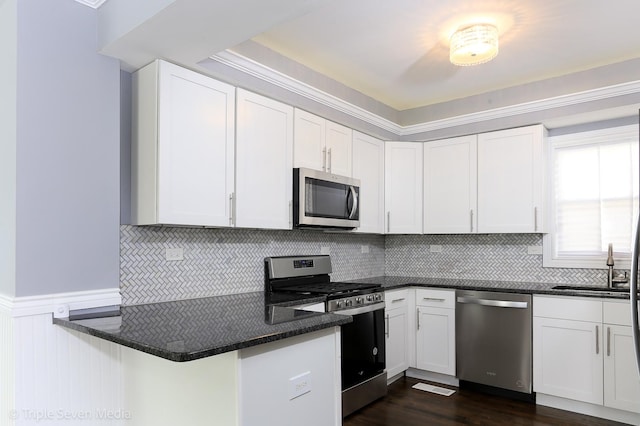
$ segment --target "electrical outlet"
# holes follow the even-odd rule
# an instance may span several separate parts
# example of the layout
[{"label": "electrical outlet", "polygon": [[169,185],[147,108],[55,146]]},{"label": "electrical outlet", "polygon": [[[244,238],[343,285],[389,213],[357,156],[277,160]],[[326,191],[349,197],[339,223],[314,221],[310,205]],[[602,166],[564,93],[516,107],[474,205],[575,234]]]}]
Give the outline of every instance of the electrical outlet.
[{"label": "electrical outlet", "polygon": [[361,253],[363,254],[370,253],[370,249],[368,245],[361,245]]},{"label": "electrical outlet", "polygon": [[321,249],[321,255],[330,255],[331,252],[330,247],[326,246],[322,246]]},{"label": "electrical outlet", "polygon": [[184,252],[183,248],[166,248],[165,257],[167,261],[182,261],[184,258]]},{"label": "electrical outlet", "polygon": [[311,392],[311,375],[310,370],[306,372],[301,374],[293,377],[289,379],[289,395],[290,401],[305,394]]},{"label": "electrical outlet", "polygon": [[528,246],[527,251],[529,255],[541,255],[543,254],[543,250],[542,246]]},{"label": "electrical outlet", "polygon": [[441,253],[443,250],[442,246],[440,245],[430,245],[430,252],[433,253]]}]

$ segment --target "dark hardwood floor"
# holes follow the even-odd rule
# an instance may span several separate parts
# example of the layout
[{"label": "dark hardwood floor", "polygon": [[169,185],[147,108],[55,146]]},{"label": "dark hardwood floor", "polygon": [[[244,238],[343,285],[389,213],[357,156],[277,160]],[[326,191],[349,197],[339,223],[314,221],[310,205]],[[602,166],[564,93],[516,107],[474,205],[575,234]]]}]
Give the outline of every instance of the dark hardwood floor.
[{"label": "dark hardwood floor", "polygon": [[[458,390],[452,396],[447,397],[410,388],[415,384],[424,381],[404,377],[389,386],[387,397],[376,402],[345,418],[342,426],[411,426],[464,425],[548,425],[582,426],[621,425],[621,423],[537,405],[485,394],[465,389],[451,388]],[[447,386],[431,383],[441,387]]]}]

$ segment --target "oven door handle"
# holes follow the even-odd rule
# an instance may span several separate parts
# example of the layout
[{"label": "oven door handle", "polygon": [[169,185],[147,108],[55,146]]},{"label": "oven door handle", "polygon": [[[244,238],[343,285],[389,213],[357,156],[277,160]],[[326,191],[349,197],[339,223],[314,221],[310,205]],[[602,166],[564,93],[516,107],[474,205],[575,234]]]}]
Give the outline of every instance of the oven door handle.
[{"label": "oven door handle", "polygon": [[356,315],[370,312],[378,310],[384,309],[386,303],[380,302],[369,305],[353,308],[335,311],[331,312],[332,313],[342,315]]}]

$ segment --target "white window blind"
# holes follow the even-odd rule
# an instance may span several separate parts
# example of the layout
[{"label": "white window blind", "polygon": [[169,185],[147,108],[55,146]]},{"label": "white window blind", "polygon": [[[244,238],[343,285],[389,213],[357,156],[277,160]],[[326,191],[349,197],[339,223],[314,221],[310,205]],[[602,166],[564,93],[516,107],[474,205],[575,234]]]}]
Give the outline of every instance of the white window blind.
[{"label": "white window blind", "polygon": [[634,220],[638,213],[638,130],[636,125],[588,132],[550,138],[550,170],[551,208],[549,213],[551,226],[551,231],[545,238],[544,266],[577,267],[605,267],[606,253],[609,242],[613,244],[615,258],[617,262],[616,267],[628,267],[624,259],[630,258]]}]

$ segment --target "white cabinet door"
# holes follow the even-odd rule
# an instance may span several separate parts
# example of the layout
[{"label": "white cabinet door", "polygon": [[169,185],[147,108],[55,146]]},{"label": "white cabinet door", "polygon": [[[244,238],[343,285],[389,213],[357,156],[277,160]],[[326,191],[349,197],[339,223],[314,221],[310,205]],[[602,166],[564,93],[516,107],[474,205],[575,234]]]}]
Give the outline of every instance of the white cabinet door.
[{"label": "white cabinet door", "polygon": [[294,167],[302,167],[325,171],[326,169],[326,148],[325,144],[326,134],[326,120],[322,118],[299,109],[295,109],[294,116]]},{"label": "white cabinet door", "polygon": [[637,372],[632,333],[631,327],[617,325],[605,324],[605,338],[604,377],[604,406],[640,413],[640,377]]},{"label": "white cabinet door", "polygon": [[327,166],[327,171],[333,174],[350,177],[352,176],[352,130],[344,126],[326,120],[326,144]]},{"label": "white cabinet door", "polygon": [[133,82],[134,102],[134,126],[132,152],[132,224],[164,224],[210,226],[230,226],[230,199],[234,184],[234,133],[235,87],[163,61],[156,61],[134,74]]},{"label": "white cabinet door", "polygon": [[384,234],[384,142],[380,140],[356,131],[353,131],[353,177],[360,180],[360,226],[354,232]]},{"label": "white cabinet door", "polygon": [[282,229],[291,229],[293,142],[293,108],[289,106],[238,88],[237,93],[236,187],[235,207],[236,213],[236,226],[240,227]]},{"label": "white cabinet door", "polygon": [[417,347],[416,362],[417,368],[433,372],[450,375],[455,375],[455,310],[451,309],[417,306],[417,313],[418,317],[417,324]]},{"label": "white cabinet door", "polygon": [[533,317],[533,351],[534,391],[541,393],[597,404],[603,404],[603,352],[602,325],[598,323],[539,317]]},{"label": "white cabinet door", "polygon": [[352,177],[352,130],[344,126],[334,123],[302,110],[295,109],[294,134],[294,167],[304,167],[344,176]]},{"label": "white cabinet door", "polygon": [[422,143],[406,142],[385,142],[385,188],[386,234],[422,234],[422,210],[423,162]]},{"label": "white cabinet door", "polygon": [[543,232],[543,218],[544,214],[543,195],[544,184],[543,145],[545,137],[545,129],[540,125],[480,134],[478,140],[478,233],[524,233]]},{"label": "white cabinet door", "polygon": [[391,378],[403,372],[409,368],[409,359],[408,355],[409,343],[409,325],[408,321],[409,298],[407,289],[385,292],[385,299],[386,327],[385,331],[386,339],[386,363],[387,377]]},{"label": "white cabinet door", "polygon": [[424,143],[424,234],[449,234],[472,233],[477,232],[477,135]]}]

